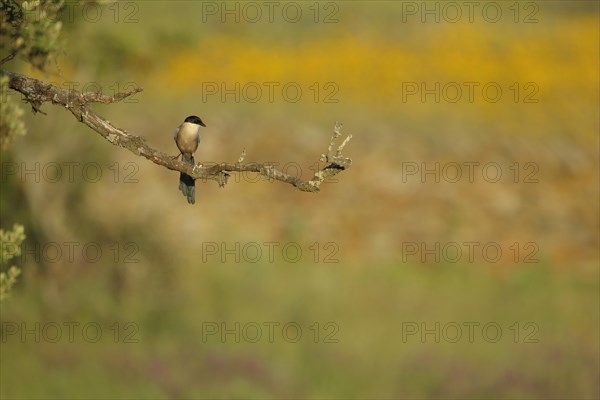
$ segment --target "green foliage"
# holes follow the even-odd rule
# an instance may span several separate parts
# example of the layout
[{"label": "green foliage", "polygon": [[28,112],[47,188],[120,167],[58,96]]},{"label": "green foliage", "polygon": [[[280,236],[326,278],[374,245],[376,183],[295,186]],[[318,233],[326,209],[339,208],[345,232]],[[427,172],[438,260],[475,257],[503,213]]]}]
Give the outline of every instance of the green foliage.
[{"label": "green foliage", "polygon": [[[5,63],[18,55],[35,68],[42,72],[57,53],[59,36],[63,24],[57,20],[63,4],[63,0],[42,0],[30,1],[0,0],[0,57]],[[0,104],[0,147],[4,150],[11,144],[15,137],[24,135],[26,131],[25,126],[22,120],[23,110],[18,104],[6,99],[8,78],[3,75],[0,79],[0,93],[2,97]]]},{"label": "green foliage", "polygon": [[18,54],[34,67],[43,71],[57,52],[58,39],[62,28],[62,23],[56,19],[63,4],[63,0],[44,0],[30,1],[0,0],[0,47],[2,51],[3,58],[11,54]]},{"label": "green foliage", "polygon": [[[12,231],[5,231],[0,228],[0,265],[6,265],[12,258],[20,256],[21,252],[20,244],[25,240],[24,226],[17,224],[15,224]],[[0,272],[0,302],[9,297],[11,288],[16,284],[16,279],[20,273],[20,269],[15,266],[11,266],[7,272]]]},{"label": "green foliage", "polygon": [[11,266],[9,270],[5,273],[0,271],[0,302],[9,297],[10,295],[10,291],[15,283],[17,278],[21,271],[16,266]]},{"label": "green foliage", "polygon": [[[0,147],[3,151],[7,149],[17,136],[22,136],[26,134],[26,128],[24,123],[21,119],[24,113],[23,108],[14,102],[4,101],[0,101],[0,114],[2,117],[0,120]],[[8,89],[8,77],[3,75],[0,79],[0,93],[6,93]]]}]

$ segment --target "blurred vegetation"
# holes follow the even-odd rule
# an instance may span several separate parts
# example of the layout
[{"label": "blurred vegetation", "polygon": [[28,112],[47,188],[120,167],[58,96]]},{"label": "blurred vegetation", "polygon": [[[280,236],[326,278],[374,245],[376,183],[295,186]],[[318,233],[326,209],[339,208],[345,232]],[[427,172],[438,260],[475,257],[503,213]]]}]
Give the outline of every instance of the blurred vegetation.
[{"label": "blurred vegetation", "polygon": [[43,70],[56,55],[57,48],[63,22],[58,21],[58,15],[63,4],[63,0],[34,0],[30,1],[16,0],[0,0],[0,7],[2,11],[0,18],[0,54],[2,59],[11,54],[17,54],[38,70]]},{"label": "blurred vegetation", "polygon": [[[21,245],[25,238],[24,228],[20,225],[15,225],[12,231],[5,232],[4,230],[0,229],[0,265],[4,269],[7,264],[12,258],[19,257],[21,254]],[[21,271],[20,269],[13,265],[8,268],[6,272],[0,271],[0,302],[10,296],[10,291],[16,282],[16,280]]]},{"label": "blurred vegetation", "polygon": [[[0,59],[4,62],[9,61],[17,55],[21,55],[30,65],[42,71],[56,51],[61,23],[55,19],[62,2],[53,0],[31,1],[0,0]],[[7,267],[8,260],[21,255],[20,247],[25,238],[23,225],[15,225],[12,231],[5,231],[0,229],[0,265],[4,270],[0,271],[0,302],[7,298],[21,270],[15,266]],[[25,135],[26,131],[25,125],[22,120],[23,112],[22,108],[13,101],[8,101],[7,95],[8,89],[8,77],[0,74],[0,113],[2,117],[0,121],[0,150],[7,150],[16,137]]]},{"label": "blurred vegetation", "polygon": [[[246,146],[249,161],[297,162],[304,177],[327,145],[335,120],[344,121],[344,132],[355,136],[346,149],[354,167],[316,195],[301,194],[279,183],[255,182],[250,175],[221,189],[211,182],[198,182],[196,207],[188,207],[177,190],[177,175],[110,145],[63,110],[46,103],[46,116],[26,114],[27,136],[15,136],[10,147],[2,150],[1,226],[22,222],[27,233],[23,253],[13,262],[23,269],[10,301],[2,303],[0,322],[21,325],[79,323],[74,340],[52,342],[3,333],[1,345],[0,398],[598,398],[599,352],[599,154],[599,27],[597,2],[539,1],[538,23],[498,22],[421,23],[416,17],[403,24],[399,2],[338,2],[337,23],[314,23],[308,3],[301,3],[307,16],[297,23],[204,18],[201,2],[104,2],[98,20],[83,19],[81,2],[72,15],[60,13],[64,50],[41,72],[21,56],[1,66],[62,85],[74,84],[113,93],[134,82],[146,90],[121,104],[95,107],[100,114],[166,152],[176,153],[171,134],[186,115],[199,114],[207,124],[196,159],[204,162],[233,161]],[[461,340],[455,343],[403,339],[403,322],[427,323],[430,328],[435,323],[496,322],[504,329],[500,342]],[[473,101],[421,101],[419,95],[403,100],[402,83],[497,82],[505,91],[499,102]],[[452,183],[401,176],[406,163],[498,162],[506,175],[496,184],[480,178]],[[305,333],[297,344],[283,340],[250,342],[203,337],[206,323],[262,323],[270,321],[299,323]],[[498,243],[506,252],[498,262],[406,259],[402,245],[462,242]],[[255,103],[205,93],[206,84],[238,83],[295,82],[305,91],[297,103],[263,97]],[[279,252],[272,263],[264,256],[255,263],[220,254],[207,256],[207,245],[270,243],[298,243],[304,252],[299,263],[288,262]],[[337,323],[339,343],[314,343],[309,326]],[[509,249],[516,242],[537,244],[536,263],[515,262]],[[515,342],[510,326],[536,323],[538,343]],[[82,339],[81,328],[88,323],[101,324],[104,333],[97,343]],[[536,103],[523,103],[528,81],[537,84]],[[536,182],[525,183],[526,163],[537,165]],[[334,103],[323,102],[329,81],[337,86]],[[323,263],[330,242],[336,244],[335,263]],[[85,256],[83,247],[101,248],[99,261]],[[61,179],[49,179],[54,163],[63,167]],[[521,90],[516,103],[509,87],[516,82]],[[78,243],[71,261],[64,243]],[[310,87],[316,82],[321,91],[316,102]],[[8,104],[19,103],[19,96],[8,91]],[[91,180],[91,174],[98,165],[102,176]],[[9,124],[2,101],[2,126]],[[57,261],[53,252],[57,246],[63,253]],[[72,181],[66,165],[74,165]],[[315,263],[314,246],[321,249]],[[513,176],[515,162],[521,175]]]},{"label": "blurred vegetation", "polygon": [[[16,137],[22,136],[26,134],[26,130],[25,125],[22,119],[24,112],[20,106],[14,102],[2,101],[0,104],[0,115],[2,115],[2,119],[0,122],[0,148],[6,151]],[[1,92],[3,97],[8,91],[8,76],[0,76],[0,94]]]},{"label": "blurred vegetation", "polygon": [[[58,40],[62,25],[57,16],[62,4],[62,0],[44,0],[30,1],[0,0],[0,60],[7,62],[17,56],[23,58],[29,65],[38,70],[43,71],[50,61],[55,58],[58,51]],[[26,134],[26,129],[22,120],[23,110],[14,100],[8,100],[7,94],[8,77],[0,75],[0,114],[3,118],[0,122],[0,147],[5,151],[14,138]]]}]

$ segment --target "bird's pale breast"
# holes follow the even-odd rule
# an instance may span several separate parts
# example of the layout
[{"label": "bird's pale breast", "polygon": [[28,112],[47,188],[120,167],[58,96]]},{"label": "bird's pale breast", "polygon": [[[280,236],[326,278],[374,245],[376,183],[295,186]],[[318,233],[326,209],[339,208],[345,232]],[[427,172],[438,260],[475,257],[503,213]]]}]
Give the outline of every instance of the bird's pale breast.
[{"label": "bird's pale breast", "polygon": [[184,122],[180,127],[175,139],[177,145],[181,152],[186,153],[194,153],[198,146],[200,140],[199,133],[199,126],[195,124]]}]

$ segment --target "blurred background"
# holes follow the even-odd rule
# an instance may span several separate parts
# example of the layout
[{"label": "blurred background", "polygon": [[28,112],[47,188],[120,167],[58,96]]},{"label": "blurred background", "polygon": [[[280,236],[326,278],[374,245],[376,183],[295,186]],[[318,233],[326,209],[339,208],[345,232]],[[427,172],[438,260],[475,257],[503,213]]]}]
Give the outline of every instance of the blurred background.
[{"label": "blurred background", "polygon": [[[1,303],[0,395],[5,399],[38,398],[599,398],[599,355],[599,31],[597,1],[478,2],[472,9],[460,2],[390,2],[386,1],[280,2],[123,1],[71,3],[61,17],[58,56],[41,72],[18,58],[1,67],[62,86],[113,94],[139,85],[144,91],[120,103],[93,107],[116,126],[145,137],[152,148],[176,155],[172,131],[187,115],[199,115],[206,124],[195,160],[205,162],[234,162],[246,147],[246,161],[271,161],[290,173],[311,178],[320,154],[325,153],[336,121],[344,122],[343,133],[354,135],[344,152],[354,165],[323,185],[319,194],[302,193],[285,184],[266,181],[252,174],[234,175],[225,189],[212,182],[198,182],[193,207],[178,191],[178,174],[112,145],[57,106],[44,104],[45,115],[23,114],[27,132],[2,151],[1,228],[24,225],[22,254],[10,261],[22,270],[9,298]],[[21,95],[9,90],[2,101],[21,103]]]}]

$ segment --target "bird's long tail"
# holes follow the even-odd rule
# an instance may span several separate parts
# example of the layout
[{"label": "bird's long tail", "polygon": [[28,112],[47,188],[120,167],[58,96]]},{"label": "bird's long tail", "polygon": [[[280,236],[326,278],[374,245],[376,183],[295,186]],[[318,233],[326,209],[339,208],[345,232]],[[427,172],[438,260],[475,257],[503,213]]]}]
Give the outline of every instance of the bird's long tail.
[{"label": "bird's long tail", "polygon": [[[179,189],[187,198],[188,204],[195,204],[195,180],[190,176],[184,173],[180,173],[179,185]],[[194,165],[194,160],[193,156],[186,156],[184,153],[183,160],[188,163]]]}]

